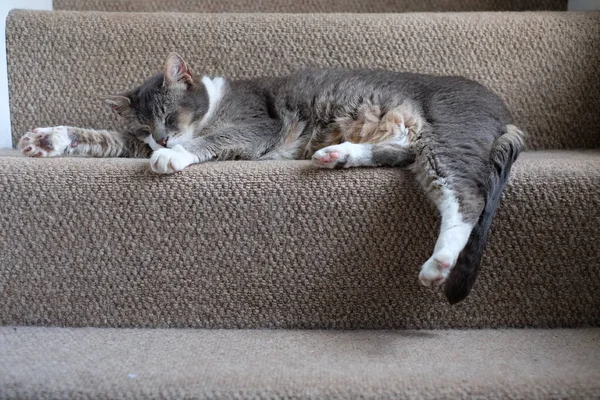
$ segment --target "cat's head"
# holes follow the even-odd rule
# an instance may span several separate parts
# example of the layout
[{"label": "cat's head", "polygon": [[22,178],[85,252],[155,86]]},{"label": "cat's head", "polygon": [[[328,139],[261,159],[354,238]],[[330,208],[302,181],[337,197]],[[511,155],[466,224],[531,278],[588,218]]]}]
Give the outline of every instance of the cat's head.
[{"label": "cat's head", "polygon": [[207,112],[209,103],[206,89],[203,83],[194,79],[183,58],[176,53],[172,53],[168,57],[165,64],[164,71],[151,77],[139,86],[123,94],[103,97],[104,101],[125,120],[128,131],[155,148],[157,144],[161,146],[170,147],[191,139],[194,126]]}]

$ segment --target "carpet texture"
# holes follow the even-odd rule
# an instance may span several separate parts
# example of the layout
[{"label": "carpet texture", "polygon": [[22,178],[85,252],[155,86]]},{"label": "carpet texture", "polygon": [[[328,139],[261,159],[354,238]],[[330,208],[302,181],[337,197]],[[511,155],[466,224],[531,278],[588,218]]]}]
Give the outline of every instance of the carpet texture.
[{"label": "carpet texture", "polygon": [[213,13],[233,12],[256,13],[327,13],[331,12],[364,13],[387,13],[437,11],[511,11],[544,10],[567,11],[567,0],[411,0],[253,0],[99,0],[54,0],[54,10],[100,11],[141,12],[157,12],[161,11],[174,12]]},{"label": "carpet texture", "polygon": [[0,157],[0,294],[0,325],[102,326],[109,327],[284,328],[371,328],[567,327],[600,325],[600,273],[598,257],[600,214],[600,151],[525,153],[514,168],[513,176],[497,215],[479,279],[470,297],[458,306],[449,307],[440,291],[420,286],[417,277],[419,267],[431,254],[437,234],[436,213],[406,170],[393,169],[317,170],[305,162],[220,162],[193,166],[173,176],[158,176],[150,172],[146,160],[65,158],[59,159]]},{"label": "carpet texture", "polygon": [[359,398],[364,399],[591,399],[600,397],[600,329],[564,330],[404,331],[334,331],[154,330],[23,328],[1,327],[0,335],[0,398],[28,398],[193,399],[197,398],[226,399],[270,398],[335,399]]},{"label": "carpet texture", "polygon": [[371,15],[351,14],[324,14],[318,15],[262,14],[146,14],[12,11],[8,17],[7,44],[13,133],[15,141],[27,130],[38,126],[69,125],[96,128],[115,128],[119,124],[108,107],[101,104],[100,95],[121,92],[160,70],[168,52],[176,51],[183,55],[197,76],[203,73],[239,77],[284,74],[304,66],[376,67],[436,74],[459,74],[478,80],[497,92],[506,100],[519,126],[528,132],[530,149],[600,148],[600,142],[600,12],[570,13],[431,13]]}]

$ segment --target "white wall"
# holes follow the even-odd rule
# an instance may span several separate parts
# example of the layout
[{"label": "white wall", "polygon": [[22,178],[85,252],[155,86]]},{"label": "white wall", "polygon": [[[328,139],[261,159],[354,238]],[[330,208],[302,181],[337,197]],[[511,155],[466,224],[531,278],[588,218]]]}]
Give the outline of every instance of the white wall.
[{"label": "white wall", "polygon": [[52,0],[0,0],[0,148],[7,148],[12,147],[11,134],[8,88],[5,37],[5,28],[6,18],[9,11],[14,8],[48,10],[52,10]]},{"label": "white wall", "polygon": [[600,0],[569,0],[568,7],[569,11],[595,10],[600,10]]}]

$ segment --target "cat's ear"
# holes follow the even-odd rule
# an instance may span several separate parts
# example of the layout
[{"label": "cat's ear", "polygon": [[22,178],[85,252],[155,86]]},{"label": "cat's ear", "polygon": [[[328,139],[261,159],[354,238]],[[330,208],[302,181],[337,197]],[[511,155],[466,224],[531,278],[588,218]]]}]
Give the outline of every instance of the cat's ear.
[{"label": "cat's ear", "polygon": [[128,109],[129,110],[131,105],[131,101],[129,97],[118,95],[107,95],[100,98],[108,105],[118,114],[122,117]]},{"label": "cat's ear", "polygon": [[176,53],[171,53],[168,57],[165,64],[164,75],[164,83],[168,85],[173,84],[178,82],[182,82],[189,85],[193,82],[193,79],[190,71],[182,57]]}]

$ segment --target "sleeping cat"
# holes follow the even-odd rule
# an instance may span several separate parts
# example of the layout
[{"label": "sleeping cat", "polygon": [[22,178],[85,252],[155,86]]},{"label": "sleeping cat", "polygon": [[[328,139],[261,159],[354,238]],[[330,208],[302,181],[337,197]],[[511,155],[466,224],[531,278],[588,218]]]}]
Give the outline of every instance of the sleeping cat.
[{"label": "sleeping cat", "polygon": [[441,228],[432,256],[421,266],[419,280],[427,286],[445,284],[445,294],[452,305],[467,297],[475,280],[491,223],[513,163],[523,147],[523,133],[511,123],[511,116],[500,98],[479,84],[461,77],[442,77],[377,70],[316,70],[299,72],[288,76],[240,80],[204,77],[196,80],[179,54],[170,54],[163,72],[152,77],[138,87],[119,96],[108,96],[104,99],[126,122],[127,129],[122,133],[62,126],[36,129],[24,135],[19,145],[25,155],[35,157],[78,155],[102,157],[149,157],[152,171],[162,174],[176,173],[193,164],[218,160],[312,159],[316,167],[409,167],[441,213]]}]

